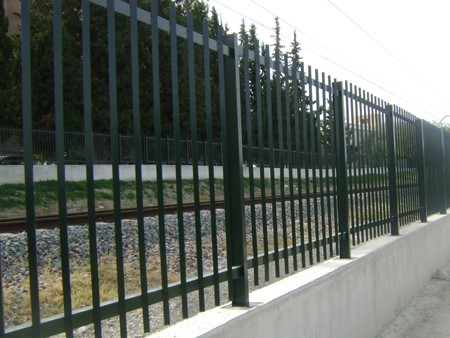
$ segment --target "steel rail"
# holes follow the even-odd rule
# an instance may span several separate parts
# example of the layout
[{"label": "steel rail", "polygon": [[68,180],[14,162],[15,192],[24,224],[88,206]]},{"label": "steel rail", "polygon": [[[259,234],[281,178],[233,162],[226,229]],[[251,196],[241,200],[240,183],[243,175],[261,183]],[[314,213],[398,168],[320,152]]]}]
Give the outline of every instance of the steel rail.
[{"label": "steel rail", "polygon": [[[8,218],[6,219],[0,219],[0,233],[18,233],[26,230],[27,218]],[[59,215],[53,215],[36,216],[36,225],[37,229],[50,229],[58,227],[59,223]],[[67,219],[68,225],[83,225],[87,223],[88,219],[88,213],[86,212],[67,213]],[[114,210],[96,210],[95,216],[97,222],[112,222],[114,219]],[[137,208],[123,208],[121,211],[121,215],[122,219],[137,219]],[[155,217],[158,213],[158,206],[151,206],[143,208],[144,217]],[[174,204],[164,206],[164,214],[177,214],[177,205]],[[186,213],[195,211],[195,203],[183,203],[183,212]],[[209,210],[211,206],[209,201],[199,202],[199,210]],[[223,209],[226,203],[222,200],[215,202],[216,209]],[[261,198],[256,198],[254,203],[261,204]],[[250,199],[246,199],[246,205],[250,205]],[[281,201],[281,197],[277,195],[277,201]]]},{"label": "steel rail", "polygon": [[[27,218],[6,218],[0,220],[0,233],[18,233],[26,230]],[[35,220],[37,229],[50,229],[59,227],[59,215],[49,215],[37,216]],[[88,216],[87,212],[67,213],[67,219],[68,225],[82,225],[87,224]],[[97,222],[112,222],[114,219],[114,210],[96,210],[95,217]],[[121,211],[121,219],[137,219],[137,208],[123,208]],[[143,208],[144,217],[155,217],[158,213],[158,206],[150,206]],[[164,207],[164,214],[177,214],[177,204],[171,204]],[[183,213],[195,212],[195,203],[183,203]],[[209,201],[199,202],[199,210],[208,210],[212,207]],[[283,199],[279,194],[275,197],[276,202],[289,201],[291,195],[285,195]],[[225,202],[222,200],[214,202],[216,209],[225,209]],[[254,197],[254,204],[262,204],[262,197]],[[309,198],[319,198],[321,194],[310,194]],[[332,191],[322,196],[332,196],[337,194]],[[244,203],[251,206],[251,199],[247,198]],[[353,190],[349,192],[352,194],[365,191]],[[303,193],[301,199],[307,199],[307,194]],[[270,196],[265,197],[266,202],[270,201]],[[298,199],[298,194],[295,194],[293,198]]]}]

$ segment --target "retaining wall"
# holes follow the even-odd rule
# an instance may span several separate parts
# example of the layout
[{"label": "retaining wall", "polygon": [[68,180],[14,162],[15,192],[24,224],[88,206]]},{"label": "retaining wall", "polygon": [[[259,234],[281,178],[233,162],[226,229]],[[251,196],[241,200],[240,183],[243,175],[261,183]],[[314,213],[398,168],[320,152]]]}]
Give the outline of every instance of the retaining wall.
[{"label": "retaining wall", "polygon": [[352,338],[375,337],[407,306],[411,299],[431,278],[433,273],[450,260],[450,215],[437,215],[429,218],[429,223],[415,223],[401,228],[401,236],[386,236],[370,241],[352,250],[352,259],[333,259],[284,279],[250,294],[251,308],[232,308],[228,305],[205,312],[152,335],[152,337],[340,337]]}]

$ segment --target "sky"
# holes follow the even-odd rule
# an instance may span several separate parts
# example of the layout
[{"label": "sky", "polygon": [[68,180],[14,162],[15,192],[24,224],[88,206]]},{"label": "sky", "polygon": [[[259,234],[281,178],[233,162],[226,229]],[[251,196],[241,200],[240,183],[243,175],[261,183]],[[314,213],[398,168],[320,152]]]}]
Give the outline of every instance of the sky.
[{"label": "sky", "polygon": [[450,45],[449,41],[450,27],[450,1],[443,0],[277,0],[209,0],[210,6],[214,6],[221,15],[223,21],[228,24],[232,32],[238,32],[243,18],[248,28],[252,22],[256,25],[260,42],[273,44],[274,17],[278,15],[281,26],[282,43],[289,49],[295,30],[302,49],[301,53],[305,65],[326,73],[339,81],[348,81],[387,102],[398,106],[419,117],[431,122],[441,122],[450,126]]}]

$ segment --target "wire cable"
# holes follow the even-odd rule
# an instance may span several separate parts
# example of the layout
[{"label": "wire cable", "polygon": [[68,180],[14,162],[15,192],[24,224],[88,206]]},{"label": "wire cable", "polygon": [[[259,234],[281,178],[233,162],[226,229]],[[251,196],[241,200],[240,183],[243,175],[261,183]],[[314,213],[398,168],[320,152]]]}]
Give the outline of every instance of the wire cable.
[{"label": "wire cable", "polygon": [[[354,71],[347,67],[340,64],[321,54],[310,48],[306,48],[315,54],[358,77],[395,97],[396,97],[411,105],[427,114],[432,116],[438,118],[437,116],[429,112],[423,108],[419,106],[399,95],[391,91],[371,80]],[[273,16],[278,18],[287,25],[304,35],[324,48],[329,51],[338,56],[345,61],[357,68],[362,69],[344,57],[340,55],[311,36],[270,10],[254,0],[250,1],[259,7]],[[345,15],[355,24],[362,30],[367,34],[378,44],[395,58],[399,62],[411,72],[420,80],[432,89],[434,93],[440,96],[438,92],[434,88],[430,86],[416,74],[405,65],[393,54],[385,48],[368,33],[336,6],[329,0],[328,1],[332,4]]]},{"label": "wire cable", "polygon": [[429,84],[424,80],[401,60],[387,48],[376,39],[360,25],[341,9],[335,4],[331,0],[327,0],[330,4],[336,8],[336,9],[356,26],[373,41],[381,48],[392,57],[401,65],[414,76],[420,81],[433,91],[436,95],[442,98],[445,102],[450,103],[448,99],[442,96],[434,87]]},{"label": "wire cable", "polygon": [[247,19],[256,24],[263,27],[264,28],[271,31],[274,31],[274,29],[265,25],[262,23],[248,16],[243,13],[236,10],[218,0],[214,0],[212,1],[235,13],[242,16],[242,17]]},{"label": "wire cable", "polygon": [[[366,82],[369,83],[383,91],[397,98],[428,115],[435,118],[439,119],[439,117],[407,99],[397,94],[383,86],[377,83],[341,64],[327,57],[311,48],[306,47],[302,44],[302,49],[308,50],[313,53],[327,61],[339,67],[361,79]],[[273,16],[279,18],[283,22],[288,25],[295,30],[306,36],[310,39],[334,54],[340,57],[344,60],[351,64],[355,67],[360,68],[331,49],[318,41],[308,34],[299,29],[275,13],[271,11],[255,1],[256,0],[250,0],[255,4]],[[247,15],[225,4],[218,0],[211,0],[229,10],[272,32],[275,32],[274,28],[269,27]],[[292,39],[283,34],[280,34],[280,36],[288,40]]]}]

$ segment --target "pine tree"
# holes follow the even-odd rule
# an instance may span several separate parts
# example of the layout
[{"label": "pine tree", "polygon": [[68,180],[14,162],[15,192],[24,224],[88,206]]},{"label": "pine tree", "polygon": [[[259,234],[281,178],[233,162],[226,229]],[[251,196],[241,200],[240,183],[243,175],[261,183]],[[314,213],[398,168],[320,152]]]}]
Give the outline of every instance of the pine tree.
[{"label": "pine tree", "polygon": [[245,37],[247,34],[245,21],[246,20],[242,19],[238,36],[239,40],[239,42],[242,46],[244,43]]},{"label": "pine tree", "polygon": [[[257,140],[257,112],[256,91],[256,71],[261,72],[261,70],[255,68],[255,61],[250,60],[250,105],[252,122],[253,130],[253,140]],[[254,24],[251,24],[249,30],[249,50],[256,52],[256,46],[258,41],[256,27]]]},{"label": "pine tree", "polygon": [[274,47],[272,57],[275,61],[277,55],[277,53],[280,59],[280,63],[282,63],[283,53],[283,49],[285,46],[281,44],[281,29],[278,17],[275,17],[275,25],[274,29],[275,35],[271,37],[275,38],[275,43],[271,45]]},{"label": "pine tree", "polygon": [[[210,66],[211,82],[212,108],[213,122],[214,137],[215,141],[220,141],[220,132],[221,128],[220,125],[220,115],[219,84],[219,80],[218,53],[215,51],[210,51],[210,60],[211,68]],[[225,36],[228,31],[228,27],[224,24],[217,11],[215,7],[212,7],[209,22],[209,37],[217,41],[218,35],[218,29],[222,29]]]},{"label": "pine tree", "polygon": [[300,55],[300,51],[302,50],[300,44],[297,39],[297,35],[295,30],[294,33],[293,38],[293,42],[291,44],[291,49],[290,53],[291,57],[291,68],[293,64],[293,60],[296,60],[295,65],[296,63],[296,70],[298,71],[300,67],[300,63],[302,59],[302,58]]},{"label": "pine tree", "polygon": [[[275,17],[275,28],[274,26],[275,35],[274,36],[275,42],[272,46],[274,47],[272,57],[275,65],[275,69],[272,76],[272,89],[273,131],[274,143],[277,148],[280,142],[279,135],[279,125],[283,126],[285,125],[283,122],[285,118],[285,114],[282,114],[283,108],[283,101],[285,86],[285,78],[284,73],[279,69],[283,68],[283,49],[284,47],[281,43],[281,29],[278,17]],[[281,114],[281,122],[278,115],[279,111]]]}]

